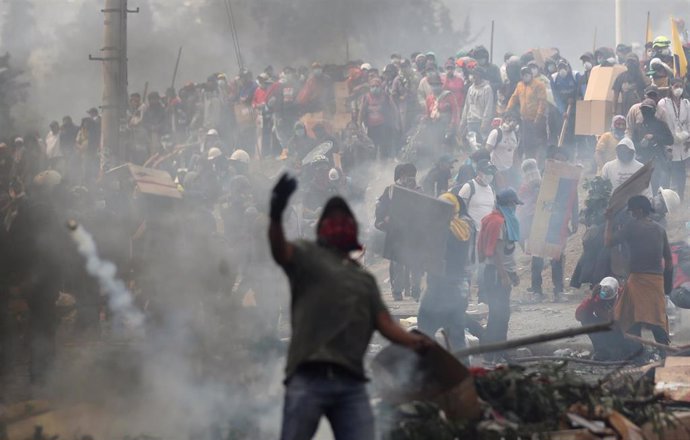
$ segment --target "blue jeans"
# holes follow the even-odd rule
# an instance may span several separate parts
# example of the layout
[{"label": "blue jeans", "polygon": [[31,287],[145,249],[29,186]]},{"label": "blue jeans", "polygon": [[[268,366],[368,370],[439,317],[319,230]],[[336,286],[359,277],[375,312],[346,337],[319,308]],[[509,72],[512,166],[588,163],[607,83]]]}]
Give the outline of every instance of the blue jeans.
[{"label": "blue jeans", "polygon": [[373,440],[375,436],[374,419],[364,381],[338,371],[338,367],[332,368],[325,364],[319,364],[314,368],[300,368],[291,376],[286,385],[281,440],[310,440],[314,436],[323,415],[328,419],[336,440]]}]

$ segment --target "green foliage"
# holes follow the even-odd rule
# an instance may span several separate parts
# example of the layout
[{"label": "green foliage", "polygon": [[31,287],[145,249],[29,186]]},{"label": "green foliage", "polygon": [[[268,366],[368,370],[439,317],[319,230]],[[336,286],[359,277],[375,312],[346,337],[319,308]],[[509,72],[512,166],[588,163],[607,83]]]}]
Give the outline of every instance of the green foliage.
[{"label": "green foliage", "polygon": [[586,179],[582,186],[587,192],[587,197],[585,201],[585,209],[580,212],[580,222],[588,226],[600,224],[604,222],[604,217],[612,191],[612,186],[610,181],[599,176],[590,179]]}]

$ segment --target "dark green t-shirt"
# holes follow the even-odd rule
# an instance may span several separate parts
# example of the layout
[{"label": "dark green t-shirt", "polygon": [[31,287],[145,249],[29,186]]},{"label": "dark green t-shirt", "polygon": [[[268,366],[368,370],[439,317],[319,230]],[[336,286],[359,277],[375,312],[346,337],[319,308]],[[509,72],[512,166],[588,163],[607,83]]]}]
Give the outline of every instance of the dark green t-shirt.
[{"label": "dark green t-shirt", "polygon": [[287,358],[286,377],[290,377],[300,365],[310,362],[322,362],[336,364],[365,380],[363,358],[375,328],[376,317],[379,312],[386,310],[375,279],[371,274],[357,263],[312,242],[300,241],[294,243],[293,260],[284,269],[290,281],[291,291],[291,313],[292,335]]}]

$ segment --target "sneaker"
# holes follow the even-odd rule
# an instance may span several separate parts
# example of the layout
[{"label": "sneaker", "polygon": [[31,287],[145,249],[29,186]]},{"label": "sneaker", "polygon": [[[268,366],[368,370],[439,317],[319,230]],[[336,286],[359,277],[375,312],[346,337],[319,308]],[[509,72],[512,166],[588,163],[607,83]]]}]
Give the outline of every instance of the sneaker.
[{"label": "sneaker", "polygon": [[541,287],[529,287],[527,290],[527,292],[532,293],[538,295],[543,295],[543,292]]}]

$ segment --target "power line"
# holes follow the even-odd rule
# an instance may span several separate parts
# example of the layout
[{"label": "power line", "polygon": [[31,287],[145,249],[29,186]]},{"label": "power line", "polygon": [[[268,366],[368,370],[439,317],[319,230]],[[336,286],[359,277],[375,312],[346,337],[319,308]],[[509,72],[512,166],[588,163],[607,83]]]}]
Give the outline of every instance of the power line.
[{"label": "power line", "polygon": [[243,61],[239,42],[237,29],[234,18],[234,14],[232,8],[230,0],[225,0],[224,2],[227,15],[230,27],[231,34],[233,41],[233,45],[236,59],[240,70],[243,66]]}]

